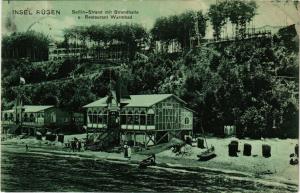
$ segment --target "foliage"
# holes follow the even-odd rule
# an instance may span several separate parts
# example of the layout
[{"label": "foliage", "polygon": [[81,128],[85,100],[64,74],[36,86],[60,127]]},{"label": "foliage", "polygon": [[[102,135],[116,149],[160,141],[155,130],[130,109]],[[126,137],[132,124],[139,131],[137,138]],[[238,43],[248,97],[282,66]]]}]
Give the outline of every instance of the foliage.
[{"label": "foliage", "polygon": [[186,48],[190,46],[189,45],[190,38],[196,35],[196,22],[197,20],[199,34],[202,38],[205,36],[206,26],[206,18],[201,11],[195,12],[197,11],[187,11],[179,15],[174,15],[166,17],[161,17],[156,20],[154,25],[151,31],[152,37],[153,35],[153,40],[159,40],[168,44],[173,39],[177,40],[180,44],[182,48]]},{"label": "foliage", "polygon": [[209,9],[208,15],[214,31],[214,37],[218,39],[220,38],[222,26],[224,26],[226,23],[226,18],[225,13],[222,6],[213,4],[215,5],[211,5]]},{"label": "foliage", "polygon": [[111,47],[115,44],[124,45],[123,47],[130,52],[130,58],[133,58],[138,48],[138,41],[146,42],[148,38],[148,34],[145,29],[141,25],[137,24],[114,24],[112,25],[93,25],[88,27],[86,26],[75,26],[71,28],[65,29],[64,34],[64,40],[61,46],[70,47],[87,47],[87,44],[92,45],[96,48],[106,48]]},{"label": "foliage", "polygon": [[16,59],[25,58],[29,58],[34,61],[43,61],[48,59],[48,49],[49,39],[44,34],[33,31],[28,31],[26,32],[14,33],[8,36],[3,36],[2,41],[2,58],[6,59],[7,58],[12,58]]},{"label": "foliage", "polygon": [[222,27],[226,24],[228,19],[232,24],[236,25],[236,35],[241,35],[239,36],[244,37],[246,30],[246,23],[251,21],[254,16],[255,16],[257,7],[256,3],[253,1],[249,1],[233,0],[231,1],[222,1],[222,2],[218,4],[214,4],[210,6],[208,13],[212,26],[214,30],[214,36],[217,40],[218,39],[220,38],[221,32]]}]

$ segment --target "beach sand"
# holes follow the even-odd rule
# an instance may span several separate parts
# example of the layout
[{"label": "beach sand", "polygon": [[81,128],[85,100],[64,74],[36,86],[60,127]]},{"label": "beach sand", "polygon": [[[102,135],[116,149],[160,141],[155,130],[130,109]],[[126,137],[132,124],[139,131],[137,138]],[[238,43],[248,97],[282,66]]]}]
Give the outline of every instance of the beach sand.
[{"label": "beach sand", "polygon": [[[208,161],[198,161],[197,154],[198,154],[206,149],[197,148],[195,143],[193,146],[186,146],[187,155],[177,155],[170,150],[166,150],[156,155],[156,161],[158,166],[181,169],[185,169],[193,171],[197,171],[197,169],[204,169],[220,171],[227,173],[234,173],[248,176],[253,178],[257,177],[272,181],[275,181],[294,184],[298,184],[299,179],[298,176],[299,165],[289,165],[290,154],[294,152],[294,148],[298,141],[297,139],[269,139],[255,140],[247,139],[239,140],[235,138],[208,138],[207,140],[208,146],[213,145],[215,148],[216,157]],[[13,151],[25,151],[25,144],[29,145],[29,151],[36,153],[51,153],[62,156],[76,156],[95,159],[104,159],[114,161],[126,162],[134,164],[137,164],[148,156],[133,153],[131,159],[125,158],[122,153],[95,152],[91,151],[71,152],[70,149],[66,149],[64,144],[58,142],[40,141],[33,138],[21,139],[13,138],[2,142],[2,149]],[[238,153],[238,157],[232,157],[228,156],[228,144],[233,140],[238,140],[240,153]],[[262,156],[262,144],[267,144],[271,146],[271,157],[267,158]],[[251,144],[252,148],[251,156],[243,156],[243,145],[246,143]],[[78,135],[65,135],[65,142],[66,142],[74,137],[81,139],[85,138],[86,134],[82,134]],[[20,148],[14,148],[10,145],[16,145]]]}]

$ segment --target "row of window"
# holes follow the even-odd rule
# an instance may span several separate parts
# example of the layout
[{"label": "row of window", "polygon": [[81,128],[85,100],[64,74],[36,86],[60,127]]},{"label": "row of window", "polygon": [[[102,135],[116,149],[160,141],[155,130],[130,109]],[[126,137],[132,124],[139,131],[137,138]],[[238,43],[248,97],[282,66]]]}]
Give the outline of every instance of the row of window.
[{"label": "row of window", "polygon": [[[30,113],[24,113],[23,116],[23,121],[26,122],[34,122],[35,120],[35,118],[44,118],[44,114],[40,113],[36,114],[36,116],[32,113],[28,114]],[[3,116],[3,120],[6,121],[12,121],[14,120],[14,116],[13,113],[4,113]]]},{"label": "row of window", "polygon": [[92,124],[107,124],[108,119],[108,115],[106,114],[89,114],[88,117],[88,122]]},{"label": "row of window", "polygon": [[137,125],[154,125],[154,114],[150,114],[146,115],[147,114],[142,114],[138,115],[138,114],[133,115],[129,113],[128,114],[122,115],[121,116],[121,124],[130,125],[132,124]]},{"label": "row of window", "polygon": [[[105,54],[107,55],[102,54],[104,55],[99,55],[89,56],[87,57],[100,58],[105,59],[114,57],[119,58],[125,58],[128,56],[126,55],[112,55],[114,54],[109,55]],[[80,57],[79,53],[78,55],[72,55],[56,56],[50,57],[50,60],[60,60],[68,58],[78,58]]]},{"label": "row of window", "polygon": [[[154,115],[152,114],[147,115],[145,114],[138,114],[132,115],[134,114],[123,114],[125,115],[121,115],[121,124],[126,125],[133,125],[131,124],[138,125],[154,125]],[[108,115],[106,114],[89,114],[88,116],[88,120],[90,124],[107,124],[108,122]],[[118,121],[116,117],[116,120],[110,120],[116,122]]]},{"label": "row of window", "polygon": [[55,54],[66,53],[70,53],[82,51],[84,50],[81,48],[72,48],[70,49],[65,49],[57,50],[53,50],[54,55]]},{"label": "row of window", "polygon": [[14,121],[14,117],[13,113],[4,113],[2,118],[4,122],[5,121]]},{"label": "row of window", "polygon": [[[128,114],[126,115],[121,115],[121,125],[157,125],[155,126],[159,129],[179,129],[182,124],[178,121],[168,122],[154,122],[154,116],[153,114],[147,115],[132,115]],[[92,124],[108,124],[108,122],[109,120],[107,115],[95,115],[91,114],[87,117],[89,118],[89,123]],[[186,125],[190,125],[191,123],[189,118],[187,116],[184,120],[184,124]]]},{"label": "row of window", "polygon": [[[74,57],[79,57],[79,56],[69,56],[67,55],[67,56],[58,56],[58,57],[53,57],[52,59],[54,60],[61,60],[66,58],[73,57],[74,58]],[[50,59],[51,59],[51,58]]]},{"label": "row of window", "polygon": [[[107,50],[93,50],[89,53],[92,53],[97,54],[95,53],[106,55],[108,54],[113,55],[124,55],[128,54],[127,51],[123,51]],[[54,51],[49,54],[80,54],[86,52],[86,50],[54,50]]]},{"label": "row of window", "polygon": [[[140,111],[135,110],[137,111],[129,111],[126,113],[125,111],[121,111],[121,115],[128,115],[126,114],[131,115],[141,115],[139,114],[143,115],[147,114],[146,113],[144,110]],[[96,115],[100,114],[107,115],[108,113],[108,111],[107,110],[101,111],[102,110],[98,111],[94,110],[96,111],[88,111],[88,114],[92,114]]]}]

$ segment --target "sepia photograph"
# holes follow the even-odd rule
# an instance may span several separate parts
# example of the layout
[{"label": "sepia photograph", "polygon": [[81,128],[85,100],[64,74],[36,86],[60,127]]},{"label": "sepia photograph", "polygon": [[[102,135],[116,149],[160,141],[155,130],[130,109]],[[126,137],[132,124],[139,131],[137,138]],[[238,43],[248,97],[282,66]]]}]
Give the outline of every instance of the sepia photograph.
[{"label": "sepia photograph", "polygon": [[219,192],[299,192],[299,57],[300,1],[294,0],[85,0],[2,0],[1,7],[1,192]]}]

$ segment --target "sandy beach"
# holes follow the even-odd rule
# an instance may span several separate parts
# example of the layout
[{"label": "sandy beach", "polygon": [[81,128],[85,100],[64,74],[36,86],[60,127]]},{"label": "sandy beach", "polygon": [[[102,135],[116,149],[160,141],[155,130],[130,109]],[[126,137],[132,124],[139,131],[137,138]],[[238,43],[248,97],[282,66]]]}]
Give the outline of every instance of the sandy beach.
[{"label": "sandy beach", "polygon": [[[289,184],[298,184],[298,165],[290,165],[289,162],[290,158],[289,155],[294,152],[294,147],[299,141],[295,139],[271,139],[255,140],[247,139],[239,140],[235,138],[210,138],[206,141],[210,144],[214,145],[217,157],[205,162],[199,161],[198,160],[196,155],[205,150],[198,148],[194,143],[192,147],[190,146],[186,146],[187,155],[177,155],[170,150],[164,151],[156,155],[157,166],[152,167],[160,167],[182,169],[192,171],[197,171],[197,169],[203,169],[219,171],[226,173],[233,173],[237,175],[247,176],[251,178],[259,177],[259,179],[263,179],[274,182],[281,182]],[[91,151],[71,152],[71,150],[66,148],[64,144],[58,142],[40,141],[33,138],[21,139],[13,138],[2,142],[2,150],[11,151],[25,151],[25,144],[28,144],[30,153],[43,154],[53,154],[61,156],[76,156],[89,159],[103,159],[111,161],[124,162],[131,164],[137,164],[148,156],[141,155],[137,152],[133,152],[131,159],[124,158],[123,153],[119,153],[97,152]],[[228,144],[233,140],[238,140],[240,153],[238,153],[238,157],[232,157],[228,156]],[[267,144],[271,146],[271,157],[265,159],[262,155],[262,144]],[[243,147],[244,143],[252,144],[252,152],[251,156],[243,156]],[[74,137],[81,139],[85,137],[85,135],[65,135],[65,142],[66,142]]]}]

